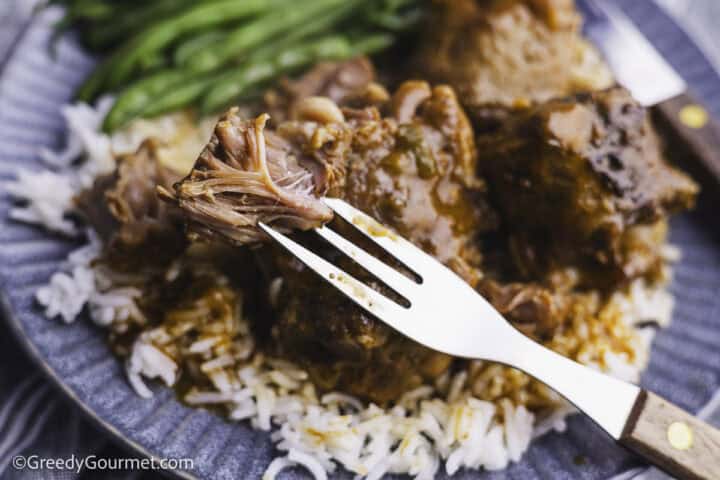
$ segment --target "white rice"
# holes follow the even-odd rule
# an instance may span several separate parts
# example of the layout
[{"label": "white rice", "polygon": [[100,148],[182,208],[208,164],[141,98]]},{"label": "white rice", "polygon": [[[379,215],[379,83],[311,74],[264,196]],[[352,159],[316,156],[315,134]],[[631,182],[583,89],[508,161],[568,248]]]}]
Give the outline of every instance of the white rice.
[{"label": "white rice", "polygon": [[[232,420],[249,420],[253,427],[272,432],[271,438],[282,455],[271,462],[263,478],[272,480],[285,468],[301,465],[317,479],[325,479],[340,466],[360,476],[375,480],[388,473],[408,474],[417,479],[433,479],[443,464],[448,475],[463,468],[497,470],[519,461],[534,437],[553,429],[564,430],[564,417],[574,409],[564,405],[540,422],[523,406],[516,406],[507,399],[495,404],[473,397],[465,370],[406,393],[393,408],[383,409],[338,391],[319,397],[306,372],[286,360],[268,358],[254,351],[254,343],[245,324],[239,329],[245,335],[235,341],[240,354],[213,354],[218,337],[201,338],[189,346],[184,354],[203,356],[202,368],[216,387],[208,391],[192,390],[184,399],[192,405],[225,405]],[[173,116],[142,124],[111,137],[98,132],[100,121],[112,100],[104,99],[95,107],[79,104],[62,109],[70,130],[66,149],[59,153],[42,152],[43,160],[56,171],[19,172],[17,180],[5,187],[25,205],[12,210],[11,217],[65,234],[77,234],[77,228],[67,219],[73,194],[100,174],[114,169],[114,153],[133,150],[149,134],[167,135],[174,129]],[[127,278],[92,264],[102,248],[94,233],[88,232],[88,244],[70,254],[66,267],[37,292],[37,299],[48,317],[59,317],[66,322],[73,322],[86,306],[95,323],[108,327],[123,324],[130,318],[142,325],[146,322],[135,301],[142,292],[127,285]],[[153,396],[144,379],[158,379],[170,387],[178,380],[180,368],[162,346],[173,342],[173,335],[160,327],[143,332],[134,344],[125,364],[129,381],[140,397]],[[650,289],[641,281],[634,282],[629,294],[616,294],[611,301],[629,325],[652,317],[665,326],[670,320],[672,297],[662,289]],[[603,359],[609,373],[635,382],[646,362],[652,330],[637,336],[634,360],[608,351]],[[177,275],[180,267],[175,264],[165,275]],[[668,256],[678,254],[668,249]]]},{"label": "white rice", "polygon": [[150,379],[157,378],[161,379],[167,386],[173,386],[176,381],[179,368],[177,364],[168,356],[154,345],[147,334],[149,332],[145,332],[134,342],[131,353],[126,362],[126,371],[131,383],[139,395],[148,398],[152,396],[151,392],[144,383],[142,377]]},{"label": "white rice", "polygon": [[109,96],[103,96],[92,106],[82,102],[62,107],[61,112],[67,126],[67,134],[64,148],[58,152],[43,148],[38,152],[47,168],[38,171],[18,168],[15,180],[0,185],[21,203],[10,211],[10,217],[19,221],[42,226],[54,232],[69,236],[79,235],[78,227],[67,218],[73,211],[72,198],[80,190],[90,186],[96,177],[113,171],[116,163],[115,156],[134,152],[144,140],[151,137],[171,141],[174,146],[159,150],[160,159],[170,167],[181,170],[189,168],[211,133],[214,119],[208,118],[201,120],[200,127],[188,132],[191,120],[188,114],[169,115],[154,121],[138,120],[125,129],[110,136],[100,130],[104,118],[115,100]]}]

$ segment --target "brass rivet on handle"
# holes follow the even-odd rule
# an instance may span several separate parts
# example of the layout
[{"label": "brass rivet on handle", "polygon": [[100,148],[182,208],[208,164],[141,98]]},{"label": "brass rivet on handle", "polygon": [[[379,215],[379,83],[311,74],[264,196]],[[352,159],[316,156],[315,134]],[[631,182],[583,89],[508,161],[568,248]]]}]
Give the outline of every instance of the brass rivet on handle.
[{"label": "brass rivet on handle", "polygon": [[703,128],[709,122],[709,114],[702,106],[695,104],[690,104],[682,108],[679,113],[679,117],[682,123],[690,128],[697,129]]},{"label": "brass rivet on handle", "polygon": [[668,440],[672,447],[678,450],[687,450],[691,448],[693,443],[693,430],[684,422],[674,422],[668,426],[667,434]]}]

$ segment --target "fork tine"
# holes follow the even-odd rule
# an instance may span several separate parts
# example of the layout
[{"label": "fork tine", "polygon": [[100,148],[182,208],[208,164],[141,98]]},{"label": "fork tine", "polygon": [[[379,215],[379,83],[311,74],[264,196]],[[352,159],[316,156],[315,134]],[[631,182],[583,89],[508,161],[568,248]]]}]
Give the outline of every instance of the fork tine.
[{"label": "fork tine", "polygon": [[404,264],[410,270],[422,278],[437,270],[437,261],[410,242],[389,230],[371,217],[340,199],[325,197],[324,201],[334,212],[346,221],[354,226],[374,242]]},{"label": "fork tine", "polygon": [[300,260],[307,266],[361,307],[381,318],[404,319],[408,310],[404,307],[399,305],[356,279],[342,270],[338,268],[283,234],[259,221],[258,226],[267,234]]},{"label": "fork tine", "polygon": [[375,276],[388,286],[409,300],[413,294],[417,292],[417,283],[375,257],[327,227],[323,226],[314,230],[327,241],[350,258]]}]

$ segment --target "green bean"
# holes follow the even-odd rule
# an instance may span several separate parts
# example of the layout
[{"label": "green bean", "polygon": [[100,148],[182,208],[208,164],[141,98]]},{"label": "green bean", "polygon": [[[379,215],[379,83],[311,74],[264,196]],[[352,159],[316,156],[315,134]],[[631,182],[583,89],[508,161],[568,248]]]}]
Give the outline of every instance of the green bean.
[{"label": "green bean", "polygon": [[369,55],[385,49],[394,43],[395,37],[390,34],[372,34],[370,35],[362,35],[355,39],[352,44],[353,56],[365,55]]},{"label": "green bean", "polygon": [[104,82],[107,77],[108,76],[112,66],[111,62],[105,61],[98,66],[83,84],[77,92],[77,99],[81,101],[88,102],[92,101],[97,95],[101,89]]},{"label": "green bean", "polygon": [[203,92],[223,75],[201,74],[198,77],[184,82],[177,87],[153,100],[144,109],[139,112],[139,115],[145,117],[151,117],[178,110],[190,105],[202,96]]},{"label": "green bean", "polygon": [[378,34],[374,35],[365,35],[357,39],[352,46],[346,38],[335,36],[325,38],[308,45],[289,49],[279,54],[272,60],[259,61],[250,65],[250,70],[240,70],[236,73],[225,76],[217,82],[212,87],[204,97],[201,106],[201,112],[207,114],[217,111],[243,94],[244,90],[257,84],[260,80],[255,69],[263,65],[272,67],[272,72],[268,72],[268,79],[318,61],[335,60],[341,60],[364,54],[369,54],[389,46],[394,39],[391,35]]},{"label": "green bean", "polygon": [[193,56],[207,47],[214,44],[224,41],[228,34],[223,31],[214,31],[212,30],[190,38],[176,47],[173,56],[174,63],[179,66],[187,64]]},{"label": "green bean", "polygon": [[417,0],[384,0],[385,8],[389,11],[394,11],[398,10],[407,6],[413,5],[418,3]]},{"label": "green bean", "polygon": [[85,96],[94,97],[102,86],[112,90],[126,83],[135,70],[140,59],[146,56],[151,56],[161,50],[184,34],[214,26],[226,22],[248,17],[270,9],[278,0],[214,0],[194,6],[180,14],[160,22],[128,42],[103,63],[108,65],[98,74],[99,78],[91,78],[90,85],[83,89]]},{"label": "green bean", "polygon": [[110,86],[116,86],[120,84],[131,74],[137,59],[163,48],[183,34],[199,30],[225,22],[249,17],[267,10],[272,11],[272,5],[280,0],[257,0],[227,1],[198,6],[179,16],[159,24],[139,37],[139,41],[131,55],[125,57],[116,67]]},{"label": "green bean", "polygon": [[94,1],[86,1],[82,2],[79,2],[69,7],[67,14],[68,15],[75,19],[90,20],[104,20],[110,18],[118,13],[117,5]]},{"label": "green bean", "polygon": [[285,50],[297,45],[298,42],[314,35],[327,30],[347,18],[363,4],[366,0],[348,0],[337,8],[331,9],[326,13],[311,20],[298,27],[291,30],[281,38],[257,48],[248,58],[248,62],[260,61],[275,57]]},{"label": "green bean", "polygon": [[206,113],[214,112],[228,104],[243,93],[246,89],[283,73],[297,69],[315,61],[347,58],[352,55],[352,50],[346,38],[341,36],[332,36],[284,51],[274,59],[255,62],[226,75],[214,84],[203,98],[201,105],[201,112]]},{"label": "green bean", "polygon": [[[209,74],[192,77],[189,73],[177,69],[148,78],[131,86],[119,97],[105,122],[105,129],[110,130],[120,127],[139,115],[152,116],[188,106],[201,97],[208,87],[235,74]],[[303,38],[338,21],[347,15],[364,0],[351,0],[331,14],[320,17],[291,32],[279,42],[257,49],[249,60],[256,64],[277,57],[281,65],[292,61],[292,56],[282,52]],[[244,66],[248,71],[242,75],[244,81],[254,84],[261,83],[266,76],[268,81],[273,75],[262,67],[249,68]],[[166,90],[170,84],[174,85],[170,92]]]},{"label": "green bean", "polygon": [[294,6],[295,0],[286,0],[280,7],[237,29],[229,35],[225,41],[220,44],[214,44],[190,59],[188,66],[191,71],[201,72],[214,70],[238,58],[270,38],[301,25],[326,11],[335,8],[345,2],[345,0],[305,0],[301,9]]},{"label": "green bean", "polygon": [[100,21],[112,15],[114,10],[112,5],[99,2],[89,3],[86,1],[72,3],[68,2],[48,2],[45,6],[50,6],[56,4],[65,5],[65,15],[53,25],[54,31],[51,40],[53,47],[55,46],[55,41],[66,31],[75,24],[83,22]]},{"label": "green bean", "polygon": [[388,30],[395,31],[401,31],[406,30],[418,24],[421,19],[424,12],[421,8],[415,8],[402,13],[392,12],[373,12],[368,15],[369,20],[375,25]]},{"label": "green bean", "polygon": [[[288,63],[287,54],[283,57],[283,52],[298,41],[338,21],[346,16],[365,0],[350,0],[338,9],[332,10],[332,13],[319,17],[293,30],[279,42],[269,44],[256,50],[248,60],[247,65],[240,67],[246,69],[242,75],[242,83],[250,85],[257,85],[272,78],[277,75],[279,70],[267,61],[273,58],[279,57],[278,61],[281,66]],[[142,112],[142,116],[154,116],[188,106],[201,97],[207,88],[224,81],[229,81],[234,72],[227,74],[201,76],[192,81],[186,82],[181,86],[151,102]],[[320,50],[321,55],[324,50]]]},{"label": "green bean", "polygon": [[166,70],[140,80],[129,87],[119,96],[104,121],[103,128],[106,131],[111,131],[125,124],[130,120],[134,118],[156,97],[183,82],[187,77],[185,72],[177,70]]},{"label": "green bean", "polygon": [[[201,98],[204,93],[216,83],[221,82],[225,79],[230,77],[230,73],[214,74],[198,74],[193,78],[189,78],[176,87],[150,101],[136,116],[153,117],[184,108],[191,105]],[[273,77],[275,71],[271,64],[260,64],[244,68],[244,80],[253,85]]]},{"label": "green bean", "polygon": [[378,2],[367,2],[364,15],[369,25],[393,31],[400,31],[405,30],[417,24],[421,18],[424,11],[416,0],[382,0]]},{"label": "green bean", "polygon": [[[325,15],[294,30],[278,44],[270,44],[263,48],[256,50],[251,59],[254,63],[240,67],[242,74],[232,72],[228,74],[203,76],[189,82],[185,82],[180,86],[154,100],[141,112],[142,116],[149,117],[155,116],[185,107],[191,104],[201,96],[207,88],[231,78],[240,78],[242,84],[250,86],[259,84],[272,78],[282,71],[284,65],[292,65],[295,60],[286,53],[278,58],[278,66],[265,61],[282,53],[282,49],[306,35],[312,34],[317,28],[331,24],[339,19],[342,15]],[[358,5],[362,0],[347,2],[353,6]],[[349,9],[343,8],[338,13],[344,14],[349,13]],[[322,48],[319,53],[324,54]]]},{"label": "green bean", "polygon": [[121,15],[110,23],[105,23],[97,26],[88,33],[88,43],[93,48],[102,48],[124,37],[126,37],[143,30],[153,23],[163,20],[169,15],[176,13],[186,8],[194,3],[194,0],[156,0],[155,2],[141,8],[133,8]]},{"label": "green bean", "polygon": [[[153,116],[196,104],[205,112],[216,111],[251,90],[267,84],[279,75],[294,72],[316,61],[345,59],[355,55],[370,54],[388,47],[395,40],[393,35],[379,32],[399,32],[415,25],[420,17],[420,0],[153,0],[149,1],[91,0],[47,0],[66,5],[68,22],[83,22],[86,42],[97,47],[107,47],[114,39],[129,38],[99,66],[79,91],[79,98],[88,101],[102,91],[118,89],[141,75],[122,91],[104,123],[104,128],[112,130],[139,116]],[[329,33],[339,24],[344,24],[356,32],[340,36]],[[141,72],[164,69],[149,75]]]},{"label": "green bean", "polygon": [[155,71],[162,67],[167,66],[168,60],[166,56],[161,53],[155,53],[154,55],[142,58],[139,63],[139,69],[144,72]]}]

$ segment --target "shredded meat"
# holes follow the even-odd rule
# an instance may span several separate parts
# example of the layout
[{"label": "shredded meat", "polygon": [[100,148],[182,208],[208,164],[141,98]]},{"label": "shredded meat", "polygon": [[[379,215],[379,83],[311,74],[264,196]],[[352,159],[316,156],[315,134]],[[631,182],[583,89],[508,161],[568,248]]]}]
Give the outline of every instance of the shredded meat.
[{"label": "shredded meat", "polygon": [[335,131],[336,135],[330,138],[310,155],[303,155],[303,145],[293,144],[279,132],[265,131],[268,115],[262,115],[255,120],[245,121],[238,116],[235,108],[221,119],[209,144],[200,156],[190,175],[174,186],[174,192],[162,187],[158,190],[163,198],[176,202],[188,216],[190,233],[220,237],[240,245],[255,242],[265,238],[256,225],[261,221],[287,232],[297,229],[306,230],[332,220],[332,211],[316,197],[325,193],[332,185],[338,166],[334,164],[336,152],[330,151],[334,146],[323,149],[327,142],[341,141],[345,132],[340,128]]},{"label": "shredded meat", "polygon": [[121,156],[117,161],[118,165],[115,172],[97,179],[92,187],[83,192],[75,199],[78,209],[86,220],[104,240],[106,258],[117,268],[128,269],[147,263],[163,263],[173,258],[184,249],[186,243],[182,230],[183,219],[179,209],[158,199],[155,193],[156,186],[170,187],[179,177],[161,164],[157,156],[158,145],[152,140],[147,140],[132,154]]},{"label": "shredded meat", "polygon": [[[371,99],[368,108],[375,102],[386,102],[382,88],[373,83],[374,70],[367,58],[361,57],[344,63],[322,63],[296,81],[286,80],[279,90],[271,91],[266,97],[268,108],[276,117],[268,128],[269,115],[262,115],[251,121],[240,117],[237,108],[227,112],[216,126],[212,139],[202,153],[190,175],[175,186],[173,193],[167,188],[158,189],[162,197],[178,204],[188,216],[188,229],[192,235],[223,238],[239,245],[262,241],[265,236],[256,228],[259,220],[285,232],[310,229],[332,220],[332,212],[317,197],[342,190],[353,137],[352,125],[347,123],[339,105]],[[354,117],[373,114],[363,111],[351,112]]]}]

